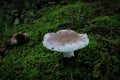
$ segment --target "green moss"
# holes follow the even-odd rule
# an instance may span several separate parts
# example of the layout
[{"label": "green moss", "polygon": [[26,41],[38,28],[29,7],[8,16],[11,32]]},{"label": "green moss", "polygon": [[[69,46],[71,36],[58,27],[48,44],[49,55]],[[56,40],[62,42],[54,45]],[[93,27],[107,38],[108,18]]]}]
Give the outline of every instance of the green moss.
[{"label": "green moss", "polygon": [[112,27],[116,27],[120,24],[119,23],[115,18],[111,16],[112,17],[108,16],[104,16],[102,17],[98,17],[90,21],[90,23],[95,24],[102,27],[108,27],[106,28]]},{"label": "green moss", "polygon": [[[13,33],[21,31],[24,32],[28,32],[30,36],[30,39],[28,43],[22,46],[18,46],[11,49],[5,57],[0,57],[0,79],[3,80],[9,79],[12,80],[63,80],[96,80],[117,80],[120,78],[119,76],[120,64],[119,60],[120,60],[117,48],[119,47],[117,46],[113,46],[110,41],[110,43],[103,40],[101,40],[101,36],[111,40],[113,42],[114,39],[117,44],[120,40],[118,36],[119,28],[120,24],[118,24],[118,19],[107,16],[100,17],[99,15],[96,17],[94,12],[95,10],[88,3],[74,3],[76,4],[71,4],[64,6],[62,6],[58,5],[44,8],[37,12],[37,15],[39,12],[42,16],[39,19],[34,21],[33,24],[23,24],[16,26],[14,26]],[[62,53],[56,52],[51,51],[45,48],[42,43],[44,35],[49,32],[55,32],[61,29],[72,29],[80,33],[87,33],[90,40],[90,41],[89,45],[85,48],[77,51],[78,55],[79,56],[75,59],[63,59]],[[104,31],[102,30],[107,30],[109,31],[108,27],[112,27],[115,37],[113,36],[110,37],[110,34],[108,34]],[[100,28],[96,28],[93,24],[100,26]],[[113,48],[107,46],[112,46],[116,48],[112,51]],[[96,37],[96,33],[100,35],[100,37],[97,36]],[[117,28],[117,30],[114,29],[115,28]]]}]

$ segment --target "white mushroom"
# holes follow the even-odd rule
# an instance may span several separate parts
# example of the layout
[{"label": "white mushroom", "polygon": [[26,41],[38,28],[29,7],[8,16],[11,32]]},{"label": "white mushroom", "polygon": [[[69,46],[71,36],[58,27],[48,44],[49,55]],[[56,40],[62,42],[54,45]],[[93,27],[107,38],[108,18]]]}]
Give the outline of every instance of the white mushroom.
[{"label": "white mushroom", "polygon": [[55,33],[48,33],[44,36],[43,45],[47,48],[54,51],[63,52],[63,56],[66,57],[70,58],[73,57],[74,57],[74,51],[85,47],[88,45],[89,41],[89,40],[86,33],[84,34],[80,34],[72,30],[61,30]]}]

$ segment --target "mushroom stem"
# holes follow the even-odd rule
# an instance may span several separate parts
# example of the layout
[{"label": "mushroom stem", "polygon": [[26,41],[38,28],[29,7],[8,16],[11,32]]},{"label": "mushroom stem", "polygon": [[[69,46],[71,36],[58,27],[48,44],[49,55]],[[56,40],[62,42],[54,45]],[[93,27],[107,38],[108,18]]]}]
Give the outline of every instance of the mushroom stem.
[{"label": "mushroom stem", "polygon": [[74,57],[74,51],[70,51],[72,52],[64,52],[63,54],[64,58],[69,58]]}]

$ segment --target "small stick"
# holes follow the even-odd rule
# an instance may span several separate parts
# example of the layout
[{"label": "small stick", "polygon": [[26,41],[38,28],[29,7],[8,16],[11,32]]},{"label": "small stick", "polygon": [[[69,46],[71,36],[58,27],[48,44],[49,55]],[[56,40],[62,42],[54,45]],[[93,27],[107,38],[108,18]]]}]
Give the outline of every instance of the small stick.
[{"label": "small stick", "polygon": [[71,80],[75,80],[73,78],[72,70],[71,73]]},{"label": "small stick", "polygon": [[[112,44],[112,45],[108,45],[109,47],[113,49],[120,50],[118,47],[118,44],[111,41],[111,40],[109,40],[107,38],[103,37],[98,34],[95,34],[97,37],[100,37],[102,41],[102,40],[110,43],[110,44]],[[113,45],[113,46],[112,46]]]},{"label": "small stick", "polygon": [[106,38],[99,35],[100,34],[94,34],[98,37],[99,37],[104,41],[106,41],[116,46],[119,46],[117,44]]},{"label": "small stick", "polygon": [[51,72],[54,72],[58,66],[58,65],[57,63]]},{"label": "small stick", "polygon": [[110,33],[110,34],[112,38],[113,30],[111,27],[110,30],[111,28]]}]

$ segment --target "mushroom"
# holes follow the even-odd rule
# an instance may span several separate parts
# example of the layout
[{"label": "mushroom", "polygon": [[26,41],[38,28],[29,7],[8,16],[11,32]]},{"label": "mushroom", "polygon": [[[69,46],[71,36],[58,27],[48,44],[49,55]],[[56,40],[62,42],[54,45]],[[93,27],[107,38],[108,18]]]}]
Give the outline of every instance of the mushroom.
[{"label": "mushroom", "polygon": [[18,32],[19,33],[15,33],[10,40],[10,41],[5,44],[4,47],[0,47],[0,54],[1,56],[5,56],[8,51],[13,47],[17,45],[22,45],[28,42],[29,36],[29,34],[25,32],[24,33]]},{"label": "mushroom", "polygon": [[15,45],[21,45],[25,44],[28,40],[29,36],[29,34],[25,32],[24,33],[18,32],[19,33],[15,33],[12,37],[10,41],[10,45],[14,46]]},{"label": "mushroom", "polygon": [[89,41],[88,37],[86,33],[84,34],[80,34],[72,30],[68,30],[64,29],[66,30],[59,30],[58,32],[54,33],[48,33],[44,36],[43,45],[47,48],[54,51],[63,52],[64,59],[65,58],[69,58],[74,57],[74,51],[85,47],[88,45]]}]

